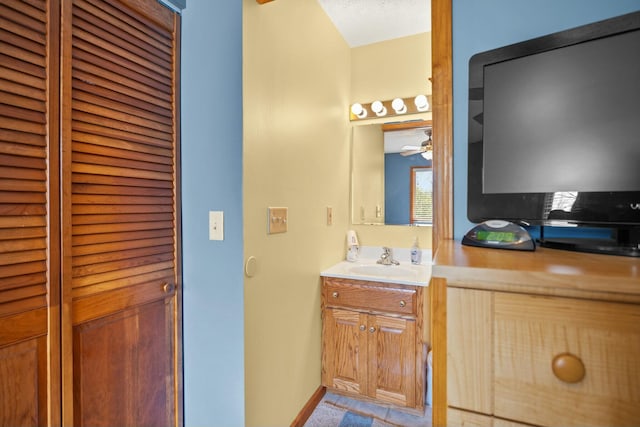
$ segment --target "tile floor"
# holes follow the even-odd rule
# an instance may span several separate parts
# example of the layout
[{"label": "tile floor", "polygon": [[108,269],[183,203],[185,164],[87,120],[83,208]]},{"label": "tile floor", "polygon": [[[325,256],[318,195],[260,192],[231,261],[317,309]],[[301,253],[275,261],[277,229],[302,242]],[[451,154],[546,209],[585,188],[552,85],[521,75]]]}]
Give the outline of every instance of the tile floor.
[{"label": "tile floor", "polygon": [[427,405],[423,417],[392,408],[358,400],[329,392],[327,392],[322,400],[337,407],[352,411],[363,415],[367,415],[391,425],[401,427],[431,427],[431,407]]}]

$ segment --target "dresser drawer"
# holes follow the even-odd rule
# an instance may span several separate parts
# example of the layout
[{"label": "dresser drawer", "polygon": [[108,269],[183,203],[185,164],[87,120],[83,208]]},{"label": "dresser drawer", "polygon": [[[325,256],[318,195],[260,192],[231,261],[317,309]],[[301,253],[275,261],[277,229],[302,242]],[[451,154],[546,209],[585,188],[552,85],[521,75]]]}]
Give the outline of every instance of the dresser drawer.
[{"label": "dresser drawer", "polygon": [[637,425],[640,418],[640,307],[636,305],[564,298],[501,293],[496,292],[494,302],[494,415],[518,421],[525,414],[528,423],[544,426],[556,425],[571,426],[597,425],[608,426]]},{"label": "dresser drawer", "polygon": [[410,287],[396,287],[385,284],[373,284],[372,282],[360,281],[343,281],[339,279],[324,278],[323,295],[326,306],[348,308],[370,312],[371,311],[377,312],[394,313],[401,315],[416,315],[416,299],[417,289]]}]

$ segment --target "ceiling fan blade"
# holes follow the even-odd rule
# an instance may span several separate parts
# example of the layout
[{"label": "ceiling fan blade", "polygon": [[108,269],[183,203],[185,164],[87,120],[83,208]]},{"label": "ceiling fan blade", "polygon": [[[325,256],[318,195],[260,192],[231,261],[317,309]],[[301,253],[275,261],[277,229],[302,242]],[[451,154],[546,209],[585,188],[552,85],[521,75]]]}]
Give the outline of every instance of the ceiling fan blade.
[{"label": "ceiling fan blade", "polygon": [[411,150],[401,151],[400,154],[402,156],[408,156],[418,154],[423,152],[426,150],[420,149],[416,150]]},{"label": "ceiling fan blade", "polygon": [[412,145],[404,145],[406,146],[402,146],[401,150],[404,151],[411,151],[416,150],[420,150],[424,147]]}]

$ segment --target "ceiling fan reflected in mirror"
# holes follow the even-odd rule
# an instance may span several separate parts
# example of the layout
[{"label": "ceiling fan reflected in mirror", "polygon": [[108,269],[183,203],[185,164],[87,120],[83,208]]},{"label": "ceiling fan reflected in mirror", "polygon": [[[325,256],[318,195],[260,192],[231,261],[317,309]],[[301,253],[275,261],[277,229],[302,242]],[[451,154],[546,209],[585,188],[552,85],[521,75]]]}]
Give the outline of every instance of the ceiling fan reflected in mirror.
[{"label": "ceiling fan reflected in mirror", "polygon": [[423,131],[427,137],[427,140],[423,141],[420,146],[412,145],[407,145],[403,146],[400,152],[401,156],[407,156],[419,154],[427,160],[432,160],[433,156],[432,128],[428,128]]}]

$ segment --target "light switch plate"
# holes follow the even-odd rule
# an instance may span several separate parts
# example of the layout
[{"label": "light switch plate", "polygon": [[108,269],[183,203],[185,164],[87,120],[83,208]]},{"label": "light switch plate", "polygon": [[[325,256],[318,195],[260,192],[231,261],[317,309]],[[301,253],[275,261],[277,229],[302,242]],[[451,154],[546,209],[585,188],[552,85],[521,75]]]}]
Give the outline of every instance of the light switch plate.
[{"label": "light switch plate", "polygon": [[224,220],[223,211],[209,211],[209,240],[224,240]]},{"label": "light switch plate", "polygon": [[284,207],[268,207],[268,223],[267,230],[269,234],[283,233],[287,231],[288,217],[288,208]]}]

